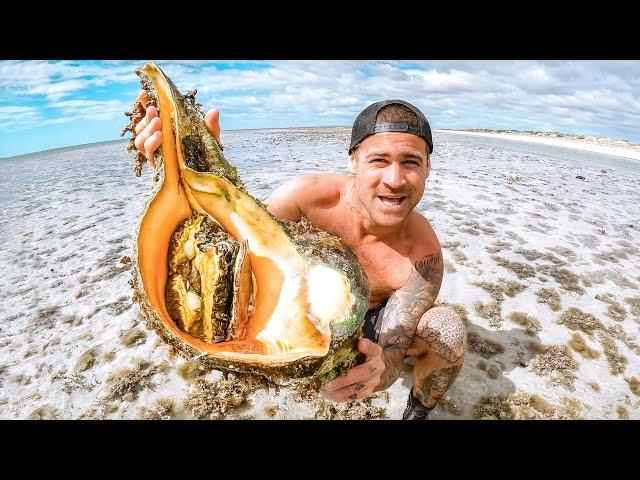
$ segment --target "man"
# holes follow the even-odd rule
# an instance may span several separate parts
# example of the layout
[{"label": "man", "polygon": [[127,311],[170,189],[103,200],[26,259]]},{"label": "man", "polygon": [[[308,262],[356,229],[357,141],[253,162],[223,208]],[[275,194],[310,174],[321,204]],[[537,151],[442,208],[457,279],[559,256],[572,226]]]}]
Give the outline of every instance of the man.
[{"label": "man", "polygon": [[[365,356],[365,361],[341,377],[323,385],[321,394],[332,401],[341,402],[365,398],[392,385],[402,373],[405,357],[415,357],[413,382],[403,419],[428,419],[429,413],[455,380],[461,368],[466,348],[466,334],[463,322],[453,310],[444,306],[433,307],[442,282],[443,264],[440,244],[429,222],[414,209],[422,197],[431,167],[430,156],[434,149],[429,123],[420,110],[402,100],[388,100],[370,105],[357,117],[353,126],[349,151],[349,168],[354,175],[312,174],[294,179],[280,186],[265,203],[270,211],[277,219],[297,221],[304,215],[315,226],[340,236],[355,253],[371,284],[369,311],[365,315],[364,336],[358,343],[358,348]],[[136,128],[136,146],[153,166],[153,153],[161,144],[160,121],[155,108],[151,105]],[[205,115],[205,123],[220,142],[219,111],[212,109]],[[148,100],[142,91],[140,99],[145,109]]]}]

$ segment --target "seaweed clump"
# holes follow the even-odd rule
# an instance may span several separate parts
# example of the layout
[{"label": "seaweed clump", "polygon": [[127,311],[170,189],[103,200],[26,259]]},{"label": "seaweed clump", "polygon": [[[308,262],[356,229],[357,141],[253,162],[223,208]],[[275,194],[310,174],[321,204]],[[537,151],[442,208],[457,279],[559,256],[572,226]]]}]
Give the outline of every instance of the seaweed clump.
[{"label": "seaweed clump", "polygon": [[536,268],[541,273],[551,276],[565,291],[581,294],[585,294],[585,291],[579,284],[581,278],[566,268],[559,268],[555,266],[547,265],[541,265]]},{"label": "seaweed clump", "polygon": [[625,356],[621,354],[616,345],[613,338],[605,331],[600,331],[598,334],[599,339],[603,347],[603,352],[606,358],[610,368],[610,372],[614,375],[619,375],[625,371],[628,360]]},{"label": "seaweed clump", "polygon": [[561,308],[561,297],[554,289],[550,288],[543,288],[535,292],[535,294],[537,297],[537,302],[543,304],[547,304],[552,311],[559,311]]},{"label": "seaweed clump", "polygon": [[174,400],[169,397],[157,399],[152,409],[141,407],[138,415],[141,420],[170,420],[174,412]]},{"label": "seaweed clump", "polygon": [[628,420],[629,418],[629,413],[627,409],[623,406],[622,405],[618,405],[616,409],[617,415],[618,415],[618,419],[623,420]]},{"label": "seaweed clump", "polygon": [[500,278],[497,283],[481,282],[474,282],[473,285],[477,286],[488,292],[493,299],[497,301],[503,301],[505,295],[512,298],[527,288],[524,284],[514,281]]},{"label": "seaweed clump", "polygon": [[49,405],[44,405],[33,411],[27,418],[30,420],[56,420],[60,418],[60,413],[58,409]]},{"label": "seaweed clump", "polygon": [[597,330],[605,330],[604,326],[593,314],[585,312],[575,307],[571,307],[562,314],[557,323],[565,325],[569,329],[574,331],[578,330],[591,336]]},{"label": "seaweed clump", "polygon": [[514,297],[519,293],[526,289],[526,285],[518,282],[501,278],[496,283],[484,282],[476,282],[472,284],[477,286],[489,293],[493,301],[486,304],[478,301],[474,303],[474,309],[477,315],[490,321],[490,327],[499,328],[502,322],[501,311],[502,304],[505,299],[505,296]]},{"label": "seaweed clump", "polygon": [[504,347],[500,344],[491,340],[482,337],[478,334],[474,332],[468,332],[467,338],[468,350],[479,354],[484,358],[488,359],[505,351]]},{"label": "seaweed clump", "polygon": [[489,246],[485,247],[485,249],[488,253],[493,254],[497,253],[512,246],[512,244],[508,242],[505,242],[498,240]]},{"label": "seaweed clump", "polygon": [[364,420],[385,419],[386,416],[384,408],[372,405],[372,396],[360,401],[353,401],[342,404],[331,402],[326,400],[318,396],[314,418],[321,420]]},{"label": "seaweed clump", "polygon": [[524,279],[536,276],[535,275],[535,269],[529,265],[521,262],[510,261],[504,258],[495,255],[491,257],[497,264],[510,271],[514,273],[519,279]]},{"label": "seaweed clump", "polygon": [[586,342],[582,336],[578,333],[574,332],[571,339],[569,340],[568,345],[571,349],[580,354],[583,358],[591,360],[599,358],[600,352],[588,346]]},{"label": "seaweed clump", "polygon": [[152,386],[152,378],[158,373],[166,369],[166,364],[154,365],[150,362],[143,360],[137,359],[131,368],[126,368],[119,371],[109,377],[107,381],[110,386],[109,390],[103,401],[108,403],[120,399],[127,401],[132,401],[136,399],[141,391]]},{"label": "seaweed clump", "polygon": [[245,404],[249,394],[259,389],[265,388],[267,384],[266,380],[257,375],[228,373],[226,376],[212,382],[200,379],[187,396],[183,404],[186,409],[197,419],[208,419],[212,420],[224,418],[228,413]]},{"label": "seaweed clump", "polygon": [[551,345],[546,348],[546,351],[533,358],[530,365],[533,372],[541,376],[549,377],[551,386],[560,385],[572,391],[574,390],[573,382],[577,377],[576,373],[579,367],[578,363],[571,355],[566,346],[562,345]]},{"label": "seaweed clump", "polygon": [[633,376],[631,377],[625,377],[625,380],[628,384],[630,389],[634,395],[640,396],[640,380]]},{"label": "seaweed clump", "polygon": [[542,330],[542,326],[540,322],[535,318],[523,312],[512,312],[508,317],[509,320],[515,323],[524,327],[526,331],[529,335],[534,335]]},{"label": "seaweed clump", "polygon": [[627,317],[627,313],[623,306],[610,294],[607,293],[602,295],[600,294],[596,295],[595,299],[608,304],[607,315],[611,318],[617,321],[622,321]]},{"label": "seaweed clump", "polygon": [[479,301],[474,303],[474,309],[477,315],[483,318],[488,319],[491,327],[495,328],[499,328],[501,325],[501,302],[495,301],[485,304]]},{"label": "seaweed clump", "polygon": [[490,396],[484,396],[473,406],[473,419],[501,420],[512,419],[522,420],[547,419],[580,419],[582,406],[575,398],[563,397],[560,406],[554,406],[541,396],[524,392],[519,392],[514,394]]},{"label": "seaweed clump", "polygon": [[[636,317],[640,317],[640,297],[625,297],[625,302],[629,304],[631,308],[630,310],[632,315]],[[640,321],[640,318],[638,318],[638,321]]]}]

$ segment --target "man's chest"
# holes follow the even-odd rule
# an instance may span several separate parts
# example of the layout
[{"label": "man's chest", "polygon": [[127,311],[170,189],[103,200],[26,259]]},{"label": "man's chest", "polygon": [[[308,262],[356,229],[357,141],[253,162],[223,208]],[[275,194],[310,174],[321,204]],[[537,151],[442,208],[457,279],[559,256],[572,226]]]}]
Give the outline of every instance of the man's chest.
[{"label": "man's chest", "polygon": [[324,229],[340,237],[353,251],[369,280],[371,288],[371,299],[374,304],[386,299],[396,290],[402,286],[409,276],[412,268],[412,246],[407,242],[403,242],[400,237],[396,245],[390,245],[377,241],[363,241],[354,230],[353,223],[346,216],[338,214],[334,212],[324,212],[314,215],[310,215],[309,219],[316,227]]},{"label": "man's chest", "polygon": [[384,245],[368,245],[349,245],[357,256],[359,262],[366,274],[369,280],[371,288],[371,302],[376,303],[387,298],[405,283],[411,272],[412,265],[410,259],[401,255]]}]

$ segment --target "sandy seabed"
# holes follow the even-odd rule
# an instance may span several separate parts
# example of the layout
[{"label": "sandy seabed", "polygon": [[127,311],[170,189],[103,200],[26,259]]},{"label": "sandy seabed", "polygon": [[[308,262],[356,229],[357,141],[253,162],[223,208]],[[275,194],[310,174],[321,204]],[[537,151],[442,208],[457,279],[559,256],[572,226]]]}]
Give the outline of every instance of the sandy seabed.
[{"label": "sandy seabed", "polygon": [[[442,244],[446,272],[438,302],[453,305],[467,322],[469,349],[459,378],[432,414],[433,419],[579,418],[592,419],[640,419],[640,218],[638,211],[640,164],[630,159],[558,146],[436,131],[433,169],[419,210],[430,220]],[[126,152],[126,142],[118,141],[4,159],[0,184],[0,267],[4,273],[4,294],[0,299],[0,419],[156,418],[301,419],[320,418],[401,418],[411,381],[411,364],[408,360],[402,377],[389,389],[364,402],[336,405],[320,399],[304,388],[266,386],[258,379],[198,370],[197,366],[171,354],[157,335],[145,328],[139,309],[131,300],[130,265],[121,259],[132,254],[133,236],[152,182],[148,167],[139,179],[132,174],[133,155]],[[249,190],[263,201],[283,181],[305,173],[327,171],[346,173],[347,128],[237,131],[224,133],[227,159],[236,164]]]}]

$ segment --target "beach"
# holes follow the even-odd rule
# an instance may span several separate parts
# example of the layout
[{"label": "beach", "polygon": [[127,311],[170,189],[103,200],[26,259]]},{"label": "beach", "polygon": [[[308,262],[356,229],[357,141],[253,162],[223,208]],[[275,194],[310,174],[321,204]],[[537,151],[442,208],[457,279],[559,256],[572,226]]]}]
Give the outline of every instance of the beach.
[{"label": "beach", "polygon": [[[634,145],[521,134],[438,130],[434,132],[433,168],[417,210],[431,222],[443,248],[445,275],[437,303],[453,306],[465,320],[468,333],[468,350],[459,378],[430,416],[434,419],[640,419],[640,218],[637,207],[640,184],[640,151]],[[411,384],[412,361],[408,360],[401,378],[388,389],[363,402],[334,405],[299,387],[267,385],[258,379],[204,370],[171,353],[164,342],[145,326],[129,285],[134,236],[153,182],[148,166],[140,179],[133,175],[133,156],[124,140],[3,159],[0,183],[0,263],[8,289],[0,299],[0,419],[400,419]],[[287,179],[313,172],[347,173],[348,127],[223,131],[224,154],[237,168],[249,192],[262,201]]]},{"label": "beach", "polygon": [[636,160],[640,160],[640,144],[632,143],[625,140],[618,140],[602,137],[578,135],[570,135],[553,132],[531,132],[509,131],[494,131],[488,130],[484,131],[456,130],[434,130],[446,134],[474,136],[492,138],[546,145],[562,148],[592,152],[621,157]]}]

